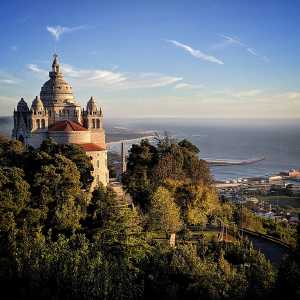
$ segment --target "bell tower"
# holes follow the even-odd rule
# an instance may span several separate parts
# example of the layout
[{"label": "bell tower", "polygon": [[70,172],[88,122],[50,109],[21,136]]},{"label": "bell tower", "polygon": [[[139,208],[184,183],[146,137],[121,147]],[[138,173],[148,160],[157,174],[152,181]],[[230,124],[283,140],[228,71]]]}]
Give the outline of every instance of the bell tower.
[{"label": "bell tower", "polygon": [[95,97],[91,97],[87,104],[86,108],[87,109],[82,111],[83,117],[84,127],[90,130],[91,134],[91,139],[93,143],[97,144],[102,147],[105,148],[105,136],[103,126],[103,116],[101,108],[98,108],[97,104],[94,98]]},{"label": "bell tower", "polygon": [[48,127],[48,112],[40,98],[37,95],[36,97],[32,103],[31,109],[32,115],[31,113],[32,119],[32,131],[46,131]]}]

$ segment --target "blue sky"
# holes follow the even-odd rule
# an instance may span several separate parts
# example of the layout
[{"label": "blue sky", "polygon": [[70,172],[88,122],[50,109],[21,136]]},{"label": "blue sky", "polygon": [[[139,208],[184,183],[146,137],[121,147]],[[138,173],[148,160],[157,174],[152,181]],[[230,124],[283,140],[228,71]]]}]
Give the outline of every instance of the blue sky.
[{"label": "blue sky", "polygon": [[46,81],[53,54],[56,48],[66,78],[73,87],[74,93],[79,102],[84,104],[92,94],[103,108],[106,117],[158,117],[241,118],[300,118],[300,20],[298,16],[300,1],[231,1],[227,0],[193,1],[112,1],[0,1],[1,36],[0,59],[0,115],[9,115],[22,95],[29,104],[39,94],[41,85]]}]

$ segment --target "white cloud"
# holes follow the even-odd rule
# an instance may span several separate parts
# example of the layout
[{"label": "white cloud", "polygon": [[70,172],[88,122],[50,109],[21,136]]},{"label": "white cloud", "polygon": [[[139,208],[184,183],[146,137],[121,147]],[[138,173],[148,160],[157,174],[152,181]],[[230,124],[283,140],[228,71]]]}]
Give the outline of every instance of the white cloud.
[{"label": "white cloud", "polygon": [[115,72],[110,70],[94,69],[79,69],[67,64],[63,64],[62,67],[62,71],[65,75],[65,76],[76,80],[80,80],[83,84],[91,84],[96,83],[94,84],[109,85],[114,85],[118,84],[127,80],[126,76],[119,72]]},{"label": "white cloud", "polygon": [[9,79],[0,79],[0,83],[9,84],[16,84],[17,82],[15,80]]},{"label": "white cloud", "polygon": [[231,95],[238,98],[251,97],[252,97],[262,94],[262,91],[258,89],[252,89],[248,90],[245,90],[233,93]]},{"label": "white cloud", "polygon": [[175,40],[165,40],[168,42],[182,49],[183,49],[194,57],[202,60],[218,64],[223,65],[224,63],[224,62],[217,58],[211,55],[206,54],[202,52],[203,51],[197,49],[193,49],[192,47],[185,44],[179,42]]},{"label": "white cloud", "polygon": [[257,52],[253,49],[251,48],[247,48],[247,51],[251,54],[255,56],[258,56]]},{"label": "white cloud", "polygon": [[248,53],[261,59],[266,62],[267,62],[271,61],[265,56],[259,54],[256,49],[255,49],[240,41],[238,38],[229,36],[227,35],[219,35],[222,39],[223,37],[223,42],[220,43],[213,46],[214,49],[223,48],[232,45],[238,46],[242,48]]},{"label": "white cloud", "polygon": [[27,64],[26,66],[29,71],[30,69],[30,71],[44,75],[47,75],[48,73],[48,71],[39,67],[38,65],[34,64]]},{"label": "white cloud", "polygon": [[0,84],[9,85],[14,85],[19,83],[20,79],[16,78],[15,76],[10,74],[3,71],[0,71]]},{"label": "white cloud", "polygon": [[149,88],[162,87],[174,84],[183,80],[183,78],[156,73],[140,73],[136,74],[129,74],[128,82],[127,82],[129,87],[142,88]]},{"label": "white cloud", "polygon": [[[140,73],[128,73],[118,71],[114,69],[113,70],[97,69],[80,69],[68,64],[62,64],[61,67],[62,71],[66,78],[71,79],[77,86],[86,87],[90,86],[103,87],[110,87],[126,89],[137,88],[155,88],[162,87],[174,84],[184,79],[181,77],[173,76],[157,73],[144,72]],[[49,72],[35,64],[28,64],[26,69],[38,74],[45,75]]]},{"label": "white cloud", "polygon": [[198,85],[194,84],[187,83],[183,82],[181,82],[177,84],[173,87],[176,89],[190,90],[195,89],[199,89],[203,88],[203,85],[199,84]]},{"label": "white cloud", "polygon": [[220,35],[218,36],[222,37],[223,41],[212,46],[213,50],[214,49],[224,48],[231,45],[236,45],[243,46],[243,44],[238,38],[234,37],[232,37],[224,35]]},{"label": "white cloud", "polygon": [[79,30],[84,29],[86,26],[67,27],[62,26],[58,25],[56,26],[47,26],[46,28],[49,33],[58,41],[63,34],[68,33]]}]

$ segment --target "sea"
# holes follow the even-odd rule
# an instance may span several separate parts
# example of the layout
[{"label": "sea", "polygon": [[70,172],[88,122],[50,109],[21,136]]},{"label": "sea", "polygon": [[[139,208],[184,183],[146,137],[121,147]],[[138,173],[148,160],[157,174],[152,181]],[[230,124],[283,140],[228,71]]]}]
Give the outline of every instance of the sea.
[{"label": "sea", "polygon": [[[229,180],[241,178],[272,175],[282,171],[286,171],[290,169],[300,169],[300,120],[293,120],[231,119],[213,119],[151,118],[137,119],[105,119],[105,128],[121,128],[125,129],[129,132],[145,132],[145,135],[154,132],[162,136],[165,134],[177,140],[188,139],[199,148],[200,152],[199,156],[204,159],[214,160],[218,159],[227,160],[246,160],[260,158],[264,158],[264,160],[251,164],[243,165],[211,166],[210,168],[213,175],[216,180]],[[9,135],[13,126],[11,117],[0,117],[0,133]]]}]

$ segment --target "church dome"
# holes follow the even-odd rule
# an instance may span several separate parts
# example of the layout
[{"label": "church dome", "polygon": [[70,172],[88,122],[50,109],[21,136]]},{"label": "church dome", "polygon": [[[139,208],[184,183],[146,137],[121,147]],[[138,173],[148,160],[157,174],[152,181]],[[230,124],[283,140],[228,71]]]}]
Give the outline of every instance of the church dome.
[{"label": "church dome", "polygon": [[98,109],[95,99],[93,98],[95,97],[91,97],[89,101],[87,103],[87,108],[86,106],[87,111],[91,112],[99,110]]},{"label": "church dome", "polygon": [[54,55],[54,59],[52,65],[52,70],[49,74],[50,79],[44,83],[41,89],[40,96],[46,106],[57,103],[65,103],[63,102],[73,103],[75,102],[71,86],[66,82],[61,71],[57,55]]},{"label": "church dome", "polygon": [[22,112],[28,112],[29,110],[28,106],[24,99],[25,98],[20,98],[22,99],[18,102],[17,107],[17,111]]},{"label": "church dome", "polygon": [[31,109],[38,110],[44,110],[44,105],[40,98],[41,97],[35,96],[37,97],[33,100],[32,104]]}]

